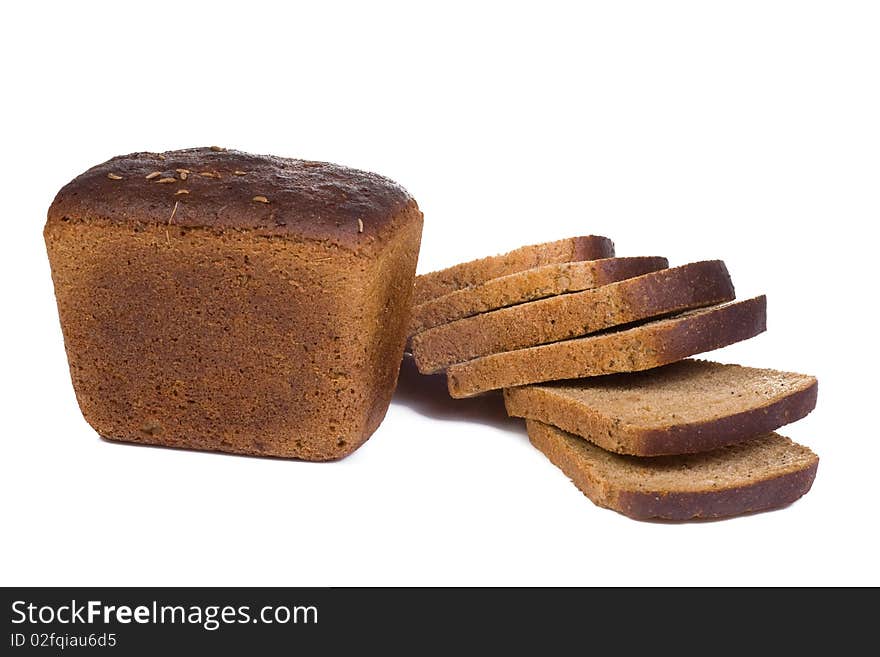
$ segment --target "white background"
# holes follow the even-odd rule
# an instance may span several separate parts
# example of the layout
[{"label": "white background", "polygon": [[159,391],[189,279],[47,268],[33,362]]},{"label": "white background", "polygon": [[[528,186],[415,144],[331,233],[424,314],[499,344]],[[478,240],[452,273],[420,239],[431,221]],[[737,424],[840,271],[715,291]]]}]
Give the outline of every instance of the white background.
[{"label": "white background", "polygon": [[[301,585],[880,584],[877,561],[877,480],[880,446],[876,417],[878,221],[880,214],[880,17],[876,4],[848,2],[629,3],[429,3],[268,3],[249,2],[7,4],[0,36],[2,61],[3,309],[0,583],[8,585]],[[81,418],[70,383],[41,231],[53,194],[74,175],[116,154],[211,144],[337,162],[386,174],[409,188],[426,215],[419,271],[574,234],[601,233],[614,238],[620,255],[667,255],[673,263],[725,258],[741,296],[769,295],[769,333],[711,357],[814,374],[820,378],[820,402],[813,415],[782,432],[818,451],[822,461],[812,493],[785,510],[719,522],[680,525],[636,522],[594,506],[528,442],[520,422],[506,419],[498,398],[455,402],[444,395],[443,382],[406,372],[385,421],[364,448],[342,462],[319,465],[103,443]]]}]

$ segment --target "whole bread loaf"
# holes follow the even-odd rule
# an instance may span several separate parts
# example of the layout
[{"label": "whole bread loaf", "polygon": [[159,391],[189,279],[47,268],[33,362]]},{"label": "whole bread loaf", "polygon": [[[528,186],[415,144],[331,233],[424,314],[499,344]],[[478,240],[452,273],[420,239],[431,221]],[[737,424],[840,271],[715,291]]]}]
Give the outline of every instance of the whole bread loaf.
[{"label": "whole bread loaf", "polygon": [[810,490],[816,475],[819,459],[811,450],[777,434],[771,433],[746,442],[696,454],[645,458],[615,454],[552,426],[533,420],[526,420],[530,442],[567,475],[580,490],[598,506],[609,508],[636,519],[690,520],[720,518],[781,507],[794,502]]},{"label": "whole bread loaf", "polygon": [[563,382],[533,385],[504,389],[505,406],[510,415],[541,421],[586,439],[607,450],[631,455],[652,456],[706,451],[766,434],[807,415],[816,405],[818,384],[814,376],[689,359],[644,372],[610,375]]},{"label": "whole bread loaf", "polygon": [[114,158],[81,174],[59,192],[48,213],[44,232],[74,389],[84,417],[102,437],[114,440],[249,454],[324,460],[346,456],[363,443],[381,423],[394,389],[403,350],[423,218],[415,202],[399,185],[381,176],[326,163],[254,155],[217,148],[196,148],[164,153],[138,153]]},{"label": "whole bread loaf", "polygon": [[766,297],[760,297],[685,313],[670,318],[657,320],[615,331],[491,355],[454,365],[447,369],[447,379],[450,395],[455,398],[468,397],[491,390],[544,382],[650,369],[751,338],[766,330]]},{"label": "whole bread loaf", "polygon": [[413,305],[420,305],[430,300],[464,288],[484,283],[492,279],[554,263],[608,258],[614,256],[614,244],[610,239],[600,236],[579,236],[540,244],[525,246],[501,255],[487,257],[455,265],[445,269],[416,276]]},{"label": "whole bread loaf", "polygon": [[559,295],[469,317],[429,329],[412,337],[411,350],[420,372],[427,374],[437,372],[451,365],[490,355],[583,336],[621,325],[732,300],[735,296],[732,282],[723,261],[698,262],[652,272],[585,291]]}]

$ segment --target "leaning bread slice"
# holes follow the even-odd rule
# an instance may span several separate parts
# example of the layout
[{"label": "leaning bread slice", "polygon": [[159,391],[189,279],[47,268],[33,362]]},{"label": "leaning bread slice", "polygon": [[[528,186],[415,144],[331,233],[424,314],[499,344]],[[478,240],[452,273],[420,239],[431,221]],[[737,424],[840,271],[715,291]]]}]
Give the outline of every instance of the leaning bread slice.
[{"label": "leaning bread slice", "polygon": [[668,261],[661,257],[625,257],[550,264],[492,279],[482,284],[458,290],[420,304],[412,309],[408,335],[412,335],[437,326],[482,313],[561,294],[591,289],[668,267]]},{"label": "leaning bread slice", "polygon": [[452,366],[446,371],[449,394],[455,398],[469,397],[486,391],[549,381],[645,370],[674,362],[750,338],[766,330],[766,296],[759,296],[751,299],[694,311],[616,331],[524,349],[495,354]]},{"label": "leaning bread slice", "polygon": [[526,420],[529,440],[554,464],[562,470],[584,494],[598,506],[609,508],[635,519],[691,520],[719,518],[782,507],[796,500],[809,491],[815,478],[819,459],[811,450],[775,433],[768,434],[747,442],[697,454],[644,458],[615,454],[555,427],[533,420]]},{"label": "leaning bread slice", "polygon": [[579,236],[551,242],[526,246],[501,255],[488,257],[460,264],[441,270],[424,274],[416,277],[412,305],[419,305],[431,299],[468,287],[481,284],[491,279],[553,263],[600,259],[614,256],[614,245],[610,239],[600,236]]},{"label": "leaning bread slice", "polygon": [[532,385],[506,389],[503,394],[509,415],[541,421],[582,437],[607,450],[630,455],[649,456],[703,452],[763,435],[806,416],[816,405],[818,380],[808,375],[698,360],[685,360],[646,372],[610,375],[569,382]]},{"label": "leaning bread slice", "polygon": [[586,291],[555,296],[462,319],[427,330],[412,337],[411,348],[418,370],[424,374],[435,373],[451,365],[498,353],[579,337],[632,322],[730,301],[735,297],[732,281],[723,262],[716,260],[699,262],[653,272]]}]

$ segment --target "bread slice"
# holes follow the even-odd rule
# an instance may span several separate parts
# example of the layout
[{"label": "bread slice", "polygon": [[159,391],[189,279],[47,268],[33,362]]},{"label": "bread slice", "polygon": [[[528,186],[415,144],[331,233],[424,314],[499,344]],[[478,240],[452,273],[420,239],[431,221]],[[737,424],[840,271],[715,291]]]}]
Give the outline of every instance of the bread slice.
[{"label": "bread slice", "polygon": [[505,404],[509,415],[542,421],[582,437],[607,450],[630,455],[649,456],[703,452],[763,435],[806,416],[816,406],[818,380],[808,375],[698,360],[685,360],[646,372],[611,375],[565,383],[557,383],[509,388],[504,391]]},{"label": "bread slice", "polygon": [[460,264],[441,270],[417,276],[414,284],[413,305],[418,305],[440,296],[468,287],[481,284],[492,279],[554,263],[600,259],[614,256],[614,244],[610,239],[600,236],[579,236],[556,241],[522,247],[501,255],[488,257]]},{"label": "bread slice", "polygon": [[482,284],[458,290],[415,306],[412,310],[408,334],[412,335],[434,327],[481,313],[561,294],[591,289],[668,267],[668,261],[661,257],[626,257],[551,264],[493,279]]},{"label": "bread slice", "polygon": [[615,454],[555,427],[533,420],[526,420],[530,442],[567,475],[580,490],[598,506],[609,508],[635,519],[687,520],[720,518],[781,507],[791,503],[809,491],[815,478],[819,459],[811,450],[775,433],[771,433],[750,441],[698,454],[644,458]]},{"label": "bread slice", "polygon": [[632,322],[725,302],[734,299],[734,289],[724,263],[718,260],[699,262],[654,272],[586,291],[560,295],[470,317],[436,327],[413,336],[411,341],[412,353],[419,371],[425,374],[435,373],[451,365],[494,354],[582,336]]},{"label": "bread slice", "polygon": [[550,381],[650,369],[750,338],[766,330],[766,296],[760,296],[748,300],[702,309],[620,330],[513,351],[495,354],[452,366],[447,371],[448,390],[453,398],[464,398],[490,390]]}]

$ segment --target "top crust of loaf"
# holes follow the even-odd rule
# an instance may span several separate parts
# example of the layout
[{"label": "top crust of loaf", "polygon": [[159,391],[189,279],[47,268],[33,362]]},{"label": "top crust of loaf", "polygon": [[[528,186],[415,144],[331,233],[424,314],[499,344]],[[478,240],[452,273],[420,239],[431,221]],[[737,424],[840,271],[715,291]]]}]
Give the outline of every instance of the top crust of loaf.
[{"label": "top crust of loaf", "polygon": [[49,210],[48,221],[106,221],[131,224],[170,223],[180,227],[258,231],[263,235],[326,241],[337,246],[357,251],[379,247],[404,223],[422,220],[415,202],[400,185],[382,176],[328,163],[251,154],[214,147],[204,147],[157,153],[144,152],[115,157],[86,171],[61,189]]}]

